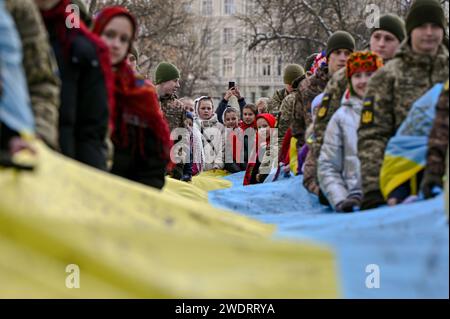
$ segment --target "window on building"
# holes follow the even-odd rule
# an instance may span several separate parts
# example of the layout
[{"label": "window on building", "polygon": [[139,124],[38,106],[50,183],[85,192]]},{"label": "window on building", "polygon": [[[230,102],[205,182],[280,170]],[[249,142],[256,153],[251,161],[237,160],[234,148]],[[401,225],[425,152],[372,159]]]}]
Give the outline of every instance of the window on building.
[{"label": "window on building", "polygon": [[269,58],[263,58],[262,61],[262,70],[263,76],[271,76],[271,59]]},{"label": "window on building", "polygon": [[252,74],[254,77],[258,76],[257,72],[258,66],[258,61],[257,57],[253,57],[253,70]]},{"label": "window on building", "polygon": [[231,28],[224,28],[223,37],[223,43],[226,44],[232,44],[233,40],[233,29]]},{"label": "window on building", "polygon": [[208,46],[210,46],[212,41],[212,35],[211,29],[207,28],[205,28],[202,33],[201,40],[203,45]]},{"label": "window on building", "polygon": [[202,15],[209,16],[211,16],[213,12],[213,4],[212,0],[203,0],[202,3]]},{"label": "window on building", "polygon": [[280,76],[282,75],[282,58],[280,57],[278,57],[277,70],[277,75]]},{"label": "window on building", "polygon": [[224,0],[224,11],[225,15],[231,15],[235,14],[235,5],[234,0]]},{"label": "window on building", "polygon": [[224,58],[223,61],[223,70],[222,68],[223,77],[232,77],[233,75],[233,60],[230,58]]},{"label": "window on building", "polygon": [[206,66],[204,74],[204,78],[206,79],[214,74],[214,64],[213,57],[209,57],[206,62]]}]

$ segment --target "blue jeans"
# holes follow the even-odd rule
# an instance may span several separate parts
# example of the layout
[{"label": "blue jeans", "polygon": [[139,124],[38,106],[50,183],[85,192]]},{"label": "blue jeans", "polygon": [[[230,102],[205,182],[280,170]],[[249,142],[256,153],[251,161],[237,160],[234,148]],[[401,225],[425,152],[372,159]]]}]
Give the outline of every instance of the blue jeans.
[{"label": "blue jeans", "polygon": [[14,22],[5,7],[4,0],[0,0],[0,84],[1,88],[0,103],[0,123],[19,133],[26,133],[30,134],[34,133],[34,120],[31,108],[31,104],[26,80],[23,69],[22,60],[22,49],[20,40]]}]

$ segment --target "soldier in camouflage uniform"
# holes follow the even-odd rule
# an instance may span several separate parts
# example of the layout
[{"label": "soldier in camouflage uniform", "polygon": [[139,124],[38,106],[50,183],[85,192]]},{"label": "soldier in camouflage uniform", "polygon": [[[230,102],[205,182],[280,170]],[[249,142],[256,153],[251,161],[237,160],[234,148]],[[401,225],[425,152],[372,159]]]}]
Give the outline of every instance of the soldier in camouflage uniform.
[{"label": "soldier in camouflage uniform", "polygon": [[386,146],[388,142],[406,117],[412,104],[416,100],[437,83],[446,81],[448,77],[448,49],[442,44],[446,22],[443,9],[437,0],[416,0],[412,5],[406,20],[406,27],[408,35],[408,41],[403,42],[394,59],[389,62],[370,79],[365,96],[358,135],[358,150],[361,163],[362,183],[364,196],[361,208],[368,209],[377,207],[385,203],[380,190],[379,176]]},{"label": "soldier in camouflage uniform", "polygon": [[[289,128],[291,128],[294,121],[294,114],[296,109],[301,109],[301,107],[296,107],[296,103],[302,103],[302,95],[300,91],[300,86],[302,82],[306,79],[306,74],[304,73],[292,83],[293,91],[289,95],[285,97],[281,104],[278,122],[277,124],[278,132],[278,145],[280,150],[282,147],[284,137]],[[304,138],[300,136],[299,145],[304,145]]]},{"label": "soldier in camouflage uniform", "polygon": [[[315,58],[319,55],[316,53],[307,57],[302,74],[292,82],[293,91],[282,101],[278,118],[277,129],[278,127],[278,133],[279,149],[281,149],[284,138],[289,128],[296,126],[295,130],[297,133],[297,146],[299,150],[304,143],[304,127],[308,127],[309,124],[305,123],[304,119],[295,111],[299,110],[303,110],[303,97],[300,90],[305,79],[313,75],[310,71],[306,72],[305,70],[311,70],[315,63]],[[306,119],[310,124],[310,117]],[[298,122],[293,119],[299,119]]]},{"label": "soldier in camouflage uniform", "polygon": [[[347,58],[355,50],[355,42],[353,38],[349,33],[342,31],[336,31],[328,40],[326,53],[328,65],[319,67],[313,75],[301,83],[300,90],[302,97],[302,103],[297,103],[293,114],[292,133],[297,138],[304,144],[305,138],[304,133],[312,121],[311,108],[311,104],[315,97],[323,92],[332,75],[340,69],[345,67]],[[308,191],[318,195],[319,188],[316,176],[316,169],[317,165],[316,160],[311,151],[307,157],[305,163],[303,184]]]},{"label": "soldier in camouflage uniform", "polygon": [[[312,124],[311,103],[316,96],[322,93],[330,77],[328,66],[319,68],[314,75],[302,82],[300,90],[303,94],[302,95],[301,103],[296,103],[293,115],[293,122],[291,126],[293,136],[297,137],[299,142],[297,147],[301,147],[304,143],[306,138],[305,133],[307,128]],[[316,176],[316,170],[317,164],[312,152],[310,150],[305,160],[303,175],[303,185],[308,191],[319,196],[319,188]]]},{"label": "soldier in camouflage uniform", "polygon": [[427,158],[427,162],[424,177],[422,181],[421,189],[426,199],[434,196],[433,189],[435,187],[443,188],[443,178],[445,174],[445,161],[448,148],[449,128],[449,82],[447,81],[436,108],[436,115],[434,124],[430,134],[429,139]]},{"label": "soldier in camouflage uniform", "polygon": [[275,92],[273,96],[269,101],[267,107],[267,112],[275,116],[278,116],[282,102],[293,90],[293,86],[292,85],[295,79],[296,79],[304,74],[304,70],[300,65],[296,64],[290,64],[285,67],[283,75],[284,85],[285,83],[285,88],[282,89]]},{"label": "soldier in camouflage uniform", "polygon": [[171,133],[175,128],[183,128],[186,116],[183,103],[178,98],[176,95],[176,91],[180,88],[179,77],[180,79],[180,73],[176,67],[170,63],[162,62],[157,67],[155,74],[155,83],[157,86],[158,93],[162,110],[168,122]]},{"label": "soldier in camouflage uniform", "polygon": [[[162,62],[156,68],[154,81],[157,87],[161,108],[164,115],[169,125],[170,132],[172,132],[178,128],[185,128],[186,112],[183,103],[176,97],[176,92],[180,87],[179,79],[180,75],[179,70],[172,64],[166,62]],[[183,175],[183,163],[179,163],[169,172],[172,177],[176,179],[181,179]],[[176,144],[183,140],[188,141],[187,136],[178,136],[173,143]],[[181,155],[180,151],[178,155]]]},{"label": "soldier in camouflage uniform", "polygon": [[28,86],[33,111],[35,118],[37,136],[43,139],[45,143],[55,149],[58,149],[58,123],[60,87],[60,82],[57,73],[57,65],[50,47],[46,29],[43,24],[41,16],[33,0],[5,0],[6,7],[14,20],[22,42],[23,50],[23,64]]},{"label": "soldier in camouflage uniform", "polygon": [[[404,22],[401,18],[395,15],[387,14],[381,17],[377,23],[378,27],[372,30],[370,41],[370,50],[380,55],[386,63],[393,58],[396,51],[406,36],[406,32]],[[328,83],[324,92],[326,96],[325,100],[326,102],[322,109],[320,116],[318,116],[314,124],[314,134],[315,138],[313,142],[313,150],[315,159],[319,159],[320,150],[327,125],[333,115],[340,106],[342,96],[347,87],[348,83],[345,73],[345,67],[334,74]]]},{"label": "soldier in camouflage uniform", "polygon": [[281,106],[282,102],[290,93],[287,88],[285,88],[275,91],[274,95],[269,100],[267,106],[267,113],[273,114],[277,115]]}]

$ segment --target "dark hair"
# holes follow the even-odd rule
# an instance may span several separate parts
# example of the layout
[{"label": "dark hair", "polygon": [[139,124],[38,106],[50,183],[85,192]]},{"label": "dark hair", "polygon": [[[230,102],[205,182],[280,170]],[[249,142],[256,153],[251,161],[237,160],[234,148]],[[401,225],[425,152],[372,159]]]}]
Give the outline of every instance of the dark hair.
[{"label": "dark hair", "polygon": [[255,117],[258,113],[257,114],[257,109],[255,105],[256,104],[252,104],[250,103],[251,104],[246,104],[243,108],[243,110],[246,109],[246,108],[251,110],[255,115]]},{"label": "dark hair", "polygon": [[230,106],[226,108],[224,112],[224,116],[229,113],[236,113],[237,115],[238,111],[236,108]]},{"label": "dark hair", "polygon": [[235,114],[239,116],[239,111],[235,108],[231,106],[228,106],[225,110],[222,115],[222,122],[225,122],[225,118],[227,114],[232,113],[237,113]]}]

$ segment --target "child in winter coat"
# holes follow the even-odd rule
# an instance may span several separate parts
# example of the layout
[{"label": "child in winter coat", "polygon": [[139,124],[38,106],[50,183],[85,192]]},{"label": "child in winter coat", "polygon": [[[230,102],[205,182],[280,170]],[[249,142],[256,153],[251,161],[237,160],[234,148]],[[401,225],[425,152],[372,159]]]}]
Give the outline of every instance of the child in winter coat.
[{"label": "child in winter coat", "polygon": [[253,104],[249,104],[245,105],[242,111],[242,119],[239,124],[239,127],[244,131],[250,128],[256,129],[256,117],[258,113],[257,112],[256,106]]},{"label": "child in winter coat", "polygon": [[220,169],[224,169],[224,152],[223,154],[224,146],[224,137],[223,139],[224,128],[223,124],[218,121],[217,115],[214,111],[214,107],[212,99],[206,96],[202,96],[195,101],[196,118],[193,125],[201,132],[202,138],[203,150],[205,158],[204,167],[204,171]]},{"label": "child in winter coat", "polygon": [[[183,176],[182,180],[186,181],[190,181],[191,178],[188,179],[189,169],[191,169],[191,177],[200,174],[203,170],[204,157],[202,140],[202,136],[199,130],[194,124],[195,117],[193,113],[189,112],[186,112],[185,126],[189,133],[189,144],[190,154],[189,161],[185,164]],[[190,163],[191,168],[188,168]]]},{"label": "child in winter coat", "polygon": [[360,164],[357,154],[357,131],[360,123],[361,113],[363,106],[363,98],[368,81],[374,72],[382,66],[382,60],[377,54],[370,52],[355,52],[348,58],[346,66],[346,75],[349,82],[349,86],[342,99],[342,106],[332,117],[327,127],[318,163],[318,175],[320,188],[333,208],[339,212],[352,212],[360,206],[362,195]]},{"label": "child in winter coat", "polygon": [[183,172],[182,176],[181,181],[190,182],[192,181],[193,169],[193,124],[194,118],[192,113],[188,112],[186,112],[185,126],[188,131],[189,131],[187,143],[188,144],[185,148],[188,154],[188,158],[184,158],[183,167]]},{"label": "child in winter coat", "polygon": [[257,110],[255,104],[247,104],[242,111],[242,119],[239,124],[241,130],[243,135],[242,139],[243,151],[244,155],[243,162],[246,168],[248,163],[250,154],[255,144],[256,139],[255,138],[257,130],[256,122]]},{"label": "child in winter coat", "polygon": [[223,122],[225,126],[224,142],[225,148],[225,162],[224,167],[228,172],[232,173],[236,173],[242,171],[246,169],[246,165],[243,161],[243,157],[241,153],[242,147],[242,143],[241,142],[243,138],[242,130],[239,128],[238,115],[238,111],[232,107],[228,107],[223,114]]},{"label": "child in winter coat", "polygon": [[229,107],[224,111],[223,116],[223,123],[225,127],[225,128],[234,129],[239,128],[239,117],[237,109],[236,109],[233,107]]},{"label": "child in winter coat", "polygon": [[258,131],[256,142],[256,147],[254,147],[248,163],[244,180],[244,185],[248,185],[262,183],[266,180],[272,169],[278,167],[278,144],[275,140],[271,138],[273,135],[270,129],[275,128],[276,122],[276,118],[270,114],[267,113],[263,114],[257,115],[256,119]]}]

